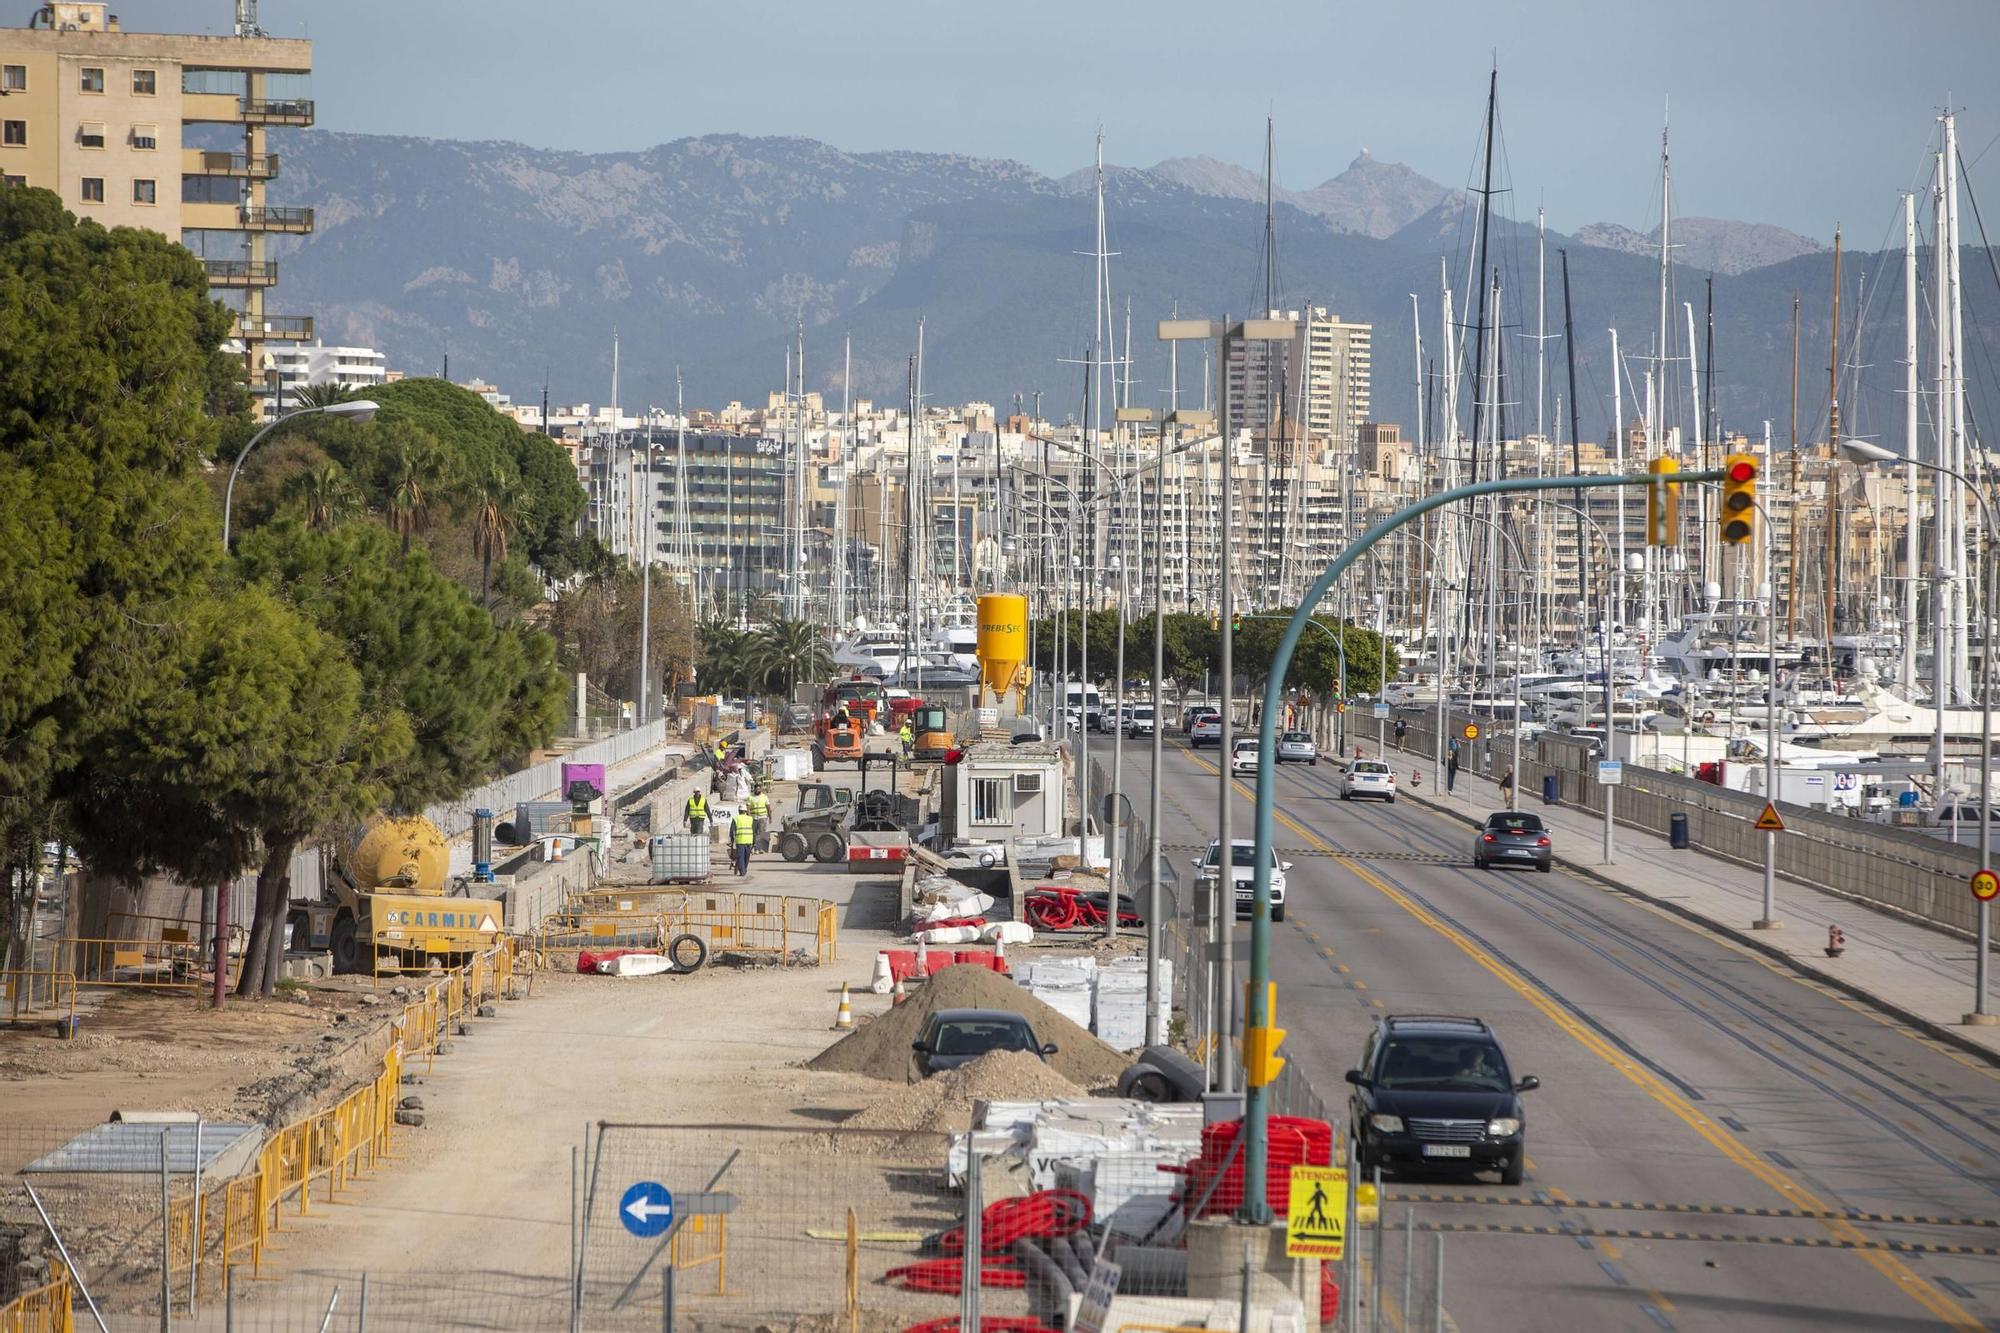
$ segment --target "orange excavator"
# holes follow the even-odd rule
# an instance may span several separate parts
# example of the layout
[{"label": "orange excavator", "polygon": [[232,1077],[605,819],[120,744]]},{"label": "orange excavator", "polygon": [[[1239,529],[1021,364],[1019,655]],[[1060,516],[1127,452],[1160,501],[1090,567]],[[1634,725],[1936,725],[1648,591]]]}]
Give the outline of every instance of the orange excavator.
[{"label": "orange excavator", "polygon": [[909,719],[913,734],[912,755],[914,759],[929,761],[943,761],[956,742],[950,728],[947,709],[942,704],[924,703],[911,713]]}]

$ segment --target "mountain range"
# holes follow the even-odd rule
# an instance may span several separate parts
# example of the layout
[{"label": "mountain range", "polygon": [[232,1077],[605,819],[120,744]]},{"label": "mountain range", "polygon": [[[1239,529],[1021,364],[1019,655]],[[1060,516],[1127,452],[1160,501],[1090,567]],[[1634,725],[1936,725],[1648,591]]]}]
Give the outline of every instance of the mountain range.
[{"label": "mountain range", "polygon": [[[317,232],[282,244],[284,277],[270,308],[317,315],[323,341],[379,346],[406,373],[484,377],[525,400],[548,384],[556,401],[608,400],[612,333],[621,338],[623,405],[672,404],[677,367],[691,406],[759,402],[782,381],[787,351],[803,322],[807,385],[840,400],[844,338],[852,336],[855,395],[901,401],[921,318],[927,400],[1013,402],[1042,392],[1044,414],[1060,420],[1081,405],[1080,356],[1091,342],[1092,171],[1052,179],[1017,163],[938,153],[849,153],[809,139],[705,135],[634,153],[585,154],[519,145],[309,132],[288,143],[273,201],[315,206]],[[1417,376],[1410,293],[1418,293],[1427,364],[1437,359],[1443,275],[1457,288],[1457,316],[1465,324],[1475,216],[1467,194],[1363,153],[1342,173],[1308,190],[1274,190],[1278,305],[1327,305],[1345,319],[1373,322],[1375,417],[1414,425]],[[1241,315],[1263,304],[1264,185],[1258,174],[1208,158],[1172,158],[1149,169],[1105,168],[1114,340],[1131,305],[1134,402],[1158,404],[1167,386],[1166,354],[1148,332],[1165,315]],[[1763,224],[1679,218],[1673,236],[1671,355],[1686,357],[1686,301],[1702,322],[1713,278],[1715,398],[1724,425],[1754,433],[1790,414],[1792,296],[1802,292],[1801,435],[1825,418],[1832,257],[1815,241]],[[1581,427],[1586,438],[1607,434],[1612,394],[1608,327],[1621,329],[1632,418],[1658,320],[1658,236],[1600,223],[1548,239],[1548,331],[1562,333],[1561,251],[1569,257]],[[1498,275],[1507,430],[1534,429],[1536,250],[1533,223],[1495,218],[1488,260]],[[1864,434],[1900,423],[1900,256],[1849,255],[1850,273],[1884,274],[1868,293],[1855,385],[1842,390],[1843,421]],[[1967,258],[1966,326],[1976,360],[2000,361],[2000,293],[1976,280],[1985,262]],[[1549,342],[1545,415],[1567,385],[1562,343]],[[1688,368],[1670,361],[1669,378],[1684,399]]]}]

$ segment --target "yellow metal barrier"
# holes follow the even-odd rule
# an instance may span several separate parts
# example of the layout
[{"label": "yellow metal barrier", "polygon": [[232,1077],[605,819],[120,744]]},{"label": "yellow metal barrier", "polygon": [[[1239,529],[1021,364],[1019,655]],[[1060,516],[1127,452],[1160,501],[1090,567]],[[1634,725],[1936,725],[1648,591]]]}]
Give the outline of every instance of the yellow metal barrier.
[{"label": "yellow metal barrier", "polygon": [[837,909],[833,903],[828,902],[821,905],[816,915],[815,928],[815,955],[820,964],[837,959],[838,930]]},{"label": "yellow metal barrier", "polygon": [[65,1266],[58,1260],[51,1260],[51,1281],[41,1287],[23,1293],[0,1308],[0,1333],[73,1333],[72,1300],[73,1283]]},{"label": "yellow metal barrier", "polygon": [[16,1022],[60,1021],[64,1024],[62,1031],[66,1038],[75,1035],[76,979],[66,971],[26,969],[0,970],[0,1017]]},{"label": "yellow metal barrier", "polygon": [[676,1232],[669,1249],[669,1263],[675,1270],[684,1272],[711,1263],[716,1266],[716,1296],[726,1293],[727,1215],[720,1212],[691,1215]]},{"label": "yellow metal barrier", "polygon": [[837,958],[838,931],[836,906],[822,899],[668,886],[637,886],[627,889],[596,889],[574,896],[531,937],[534,951],[604,947],[659,948],[677,934],[695,934],[712,950],[776,954],[785,957],[809,953],[820,963]]},{"label": "yellow metal barrier", "polygon": [[[55,970],[69,974],[83,987],[130,986],[198,991],[206,987],[206,971],[200,946],[192,941],[158,941],[63,937],[56,941]],[[228,978],[233,982],[239,959],[230,959]]]},{"label": "yellow metal barrier", "polygon": [[[166,942],[206,944],[202,923],[184,918],[120,911],[108,914],[105,926],[106,934],[113,937],[140,939],[155,939]],[[247,941],[248,929],[233,922],[229,928],[229,941],[232,949],[240,949]]]}]

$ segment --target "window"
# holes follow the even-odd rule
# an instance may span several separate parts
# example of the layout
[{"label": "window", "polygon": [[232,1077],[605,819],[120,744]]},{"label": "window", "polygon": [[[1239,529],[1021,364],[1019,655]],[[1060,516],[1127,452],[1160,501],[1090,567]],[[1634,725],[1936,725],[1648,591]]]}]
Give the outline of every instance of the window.
[{"label": "window", "polygon": [[26,177],[17,175],[7,175],[3,177],[6,186],[14,186],[25,187],[27,183]]},{"label": "window", "polygon": [[135,96],[155,96],[157,89],[156,71],[152,69],[135,69],[132,73],[132,89]]},{"label": "window", "polygon": [[27,71],[25,65],[0,65],[0,91],[11,93],[27,91]]},{"label": "window", "polygon": [[27,142],[27,122],[19,120],[7,120],[0,127],[0,141],[7,146],[25,146]]},{"label": "window", "polygon": [[106,145],[106,129],[103,123],[84,122],[79,125],[78,136],[81,147],[88,149],[103,149]]},{"label": "window", "polygon": [[133,126],[131,133],[131,145],[136,151],[155,151],[158,146],[158,127],[152,124],[139,124]]},{"label": "window", "polygon": [[104,69],[96,67],[83,67],[80,71],[80,92],[87,94],[102,94],[105,90]]},{"label": "window", "polygon": [[133,204],[144,205],[150,206],[156,204],[156,182],[151,179],[135,179],[133,183]]},{"label": "window", "polygon": [[88,203],[101,203],[105,201],[104,178],[93,178],[85,177],[80,181],[80,196],[82,201]]},{"label": "window", "polygon": [[1008,778],[977,778],[972,781],[971,822],[977,824],[1011,824],[1013,810],[1011,782]]}]

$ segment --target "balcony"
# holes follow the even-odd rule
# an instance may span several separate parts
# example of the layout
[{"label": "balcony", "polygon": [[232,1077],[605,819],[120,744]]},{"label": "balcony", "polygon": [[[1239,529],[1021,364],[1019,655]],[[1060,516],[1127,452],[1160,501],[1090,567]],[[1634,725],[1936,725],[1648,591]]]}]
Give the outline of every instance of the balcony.
[{"label": "balcony", "polygon": [[314,209],[307,207],[250,207],[231,201],[187,201],[182,204],[182,227],[184,231],[198,230],[298,234],[308,234],[314,230]]},{"label": "balcony", "polygon": [[203,263],[211,288],[235,288],[270,287],[278,281],[278,266],[275,262],[226,259],[205,259]]},{"label": "balcony", "polygon": [[240,313],[231,328],[230,338],[241,341],[308,341],[314,337],[314,319],[310,316],[264,316],[253,325],[246,325]]},{"label": "balcony", "polygon": [[237,94],[188,90],[183,97],[182,120],[187,123],[253,124],[302,127],[314,124],[315,106],[313,100],[293,98],[249,98]]},{"label": "balcony", "polygon": [[183,151],[182,174],[188,176],[225,177],[255,180],[268,180],[278,175],[279,159],[277,154],[249,154],[189,149]]},{"label": "balcony", "polygon": [[245,207],[241,209],[241,229],[247,231],[298,234],[305,234],[314,231],[314,210],[310,207]]}]

